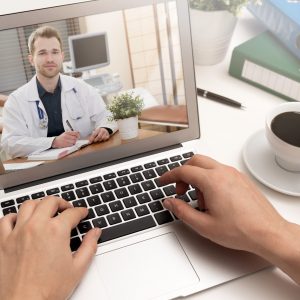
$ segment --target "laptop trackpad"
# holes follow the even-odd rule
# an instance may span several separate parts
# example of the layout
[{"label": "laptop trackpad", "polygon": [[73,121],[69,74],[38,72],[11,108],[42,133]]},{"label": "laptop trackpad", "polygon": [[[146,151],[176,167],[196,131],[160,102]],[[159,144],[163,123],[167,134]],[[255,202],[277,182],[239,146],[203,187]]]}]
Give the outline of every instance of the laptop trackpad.
[{"label": "laptop trackpad", "polygon": [[198,283],[199,279],[189,261],[174,232],[163,235],[105,253],[96,257],[96,264],[101,280],[110,299],[128,299],[132,300],[137,299],[152,299],[173,291],[179,289]]}]

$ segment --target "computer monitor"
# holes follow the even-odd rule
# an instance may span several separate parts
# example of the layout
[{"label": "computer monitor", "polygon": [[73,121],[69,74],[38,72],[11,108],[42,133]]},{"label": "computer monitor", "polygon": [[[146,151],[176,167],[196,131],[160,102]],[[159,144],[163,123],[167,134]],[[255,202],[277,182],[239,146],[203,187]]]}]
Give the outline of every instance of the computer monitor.
[{"label": "computer monitor", "polygon": [[102,67],[107,65],[110,63],[109,56],[109,51],[108,47],[107,34],[104,32],[99,32],[95,33],[86,33],[77,35],[69,36],[68,40],[73,73],[76,72],[86,71]]}]

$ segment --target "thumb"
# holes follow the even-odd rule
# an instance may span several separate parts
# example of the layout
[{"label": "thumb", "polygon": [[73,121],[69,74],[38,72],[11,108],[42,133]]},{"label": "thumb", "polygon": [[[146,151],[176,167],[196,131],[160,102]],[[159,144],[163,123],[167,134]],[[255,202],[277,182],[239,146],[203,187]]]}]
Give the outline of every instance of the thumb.
[{"label": "thumb", "polygon": [[97,242],[101,234],[101,229],[97,228],[90,230],[84,237],[81,245],[78,249],[74,254],[74,265],[75,277],[78,283],[86,272],[93,259],[95,254],[97,250]]},{"label": "thumb", "polygon": [[168,198],[170,199],[166,199],[163,203],[164,207],[166,208],[176,215],[178,219],[182,220],[185,224],[189,225],[192,228],[198,233],[204,236],[206,236],[207,229],[210,227],[211,221],[211,217],[207,214],[199,211],[192,207],[184,201],[174,198]]}]

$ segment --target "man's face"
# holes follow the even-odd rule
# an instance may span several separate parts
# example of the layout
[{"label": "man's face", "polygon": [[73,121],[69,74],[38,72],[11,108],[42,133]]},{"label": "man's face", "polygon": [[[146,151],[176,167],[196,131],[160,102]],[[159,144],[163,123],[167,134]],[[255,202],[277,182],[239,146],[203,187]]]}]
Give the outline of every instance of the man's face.
[{"label": "man's face", "polygon": [[51,38],[42,38],[38,37],[34,44],[34,53],[31,55],[29,55],[29,60],[31,64],[35,69],[37,74],[49,79],[55,77],[60,71],[62,66],[63,58],[64,60],[64,55],[61,49],[59,42],[55,37]]}]

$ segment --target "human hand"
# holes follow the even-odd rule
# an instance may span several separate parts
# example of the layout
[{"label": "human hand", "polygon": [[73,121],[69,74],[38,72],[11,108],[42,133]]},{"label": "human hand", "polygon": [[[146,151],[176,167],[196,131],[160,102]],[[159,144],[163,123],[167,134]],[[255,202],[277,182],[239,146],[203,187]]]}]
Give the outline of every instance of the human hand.
[{"label": "human hand", "polygon": [[102,142],[107,141],[110,137],[110,135],[107,129],[103,128],[96,128],[93,132],[89,138],[89,142],[91,143]]},{"label": "human hand", "polygon": [[[90,230],[85,236],[81,245],[77,251],[73,255],[70,249],[70,232],[88,213],[87,208],[73,208],[69,203],[62,199],[57,197],[51,196],[40,201],[34,200],[28,200],[21,205],[18,215],[14,214],[8,214],[0,220],[0,299],[5,300],[13,300],[20,299],[24,300],[47,299],[67,299],[71,294],[85,273],[95,254],[97,247],[97,241],[100,235],[100,230],[96,229]],[[55,216],[57,211],[62,212],[57,216]]]},{"label": "human hand", "polygon": [[183,166],[172,170],[164,174],[160,179],[162,184],[176,183],[176,190],[177,194],[184,194],[187,190],[189,184],[196,188],[199,208],[204,209],[205,213],[196,210],[183,201],[176,199],[168,199],[164,201],[164,206],[171,211],[180,219],[195,230],[199,234],[215,242],[224,246],[236,249],[249,251],[259,254],[263,244],[266,242],[266,235],[270,235],[274,232],[283,232],[287,222],[281,217],[273,207],[248,178],[233,168],[219,163],[212,159],[204,156],[196,155]]},{"label": "human hand", "polygon": [[79,132],[75,131],[67,131],[58,136],[54,139],[52,144],[52,148],[61,148],[73,146],[79,138],[80,136]]}]

